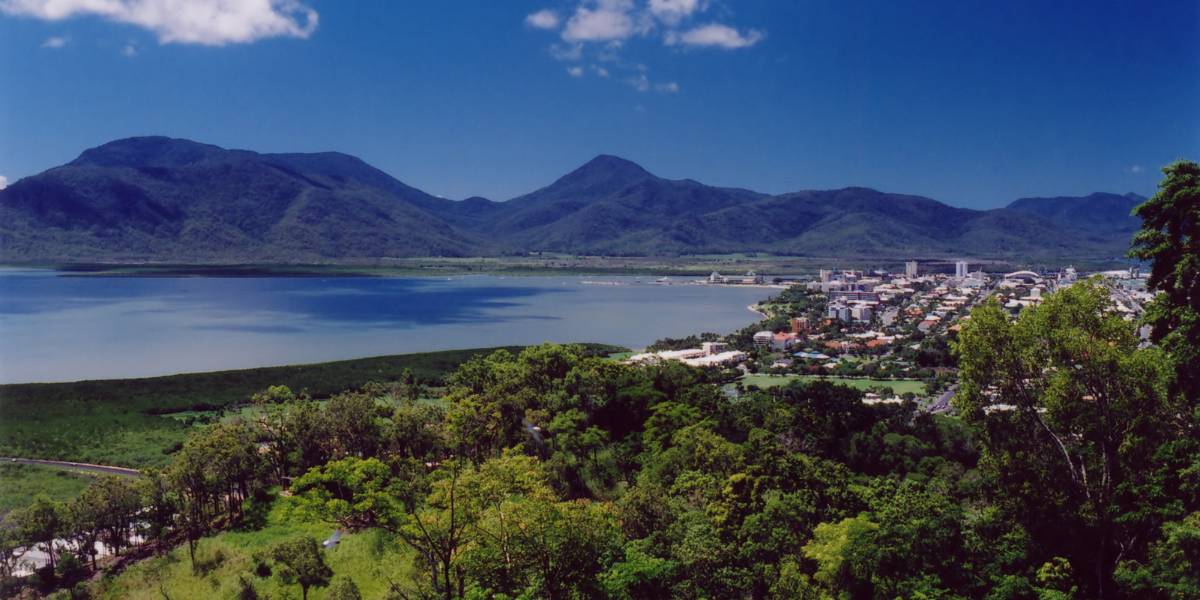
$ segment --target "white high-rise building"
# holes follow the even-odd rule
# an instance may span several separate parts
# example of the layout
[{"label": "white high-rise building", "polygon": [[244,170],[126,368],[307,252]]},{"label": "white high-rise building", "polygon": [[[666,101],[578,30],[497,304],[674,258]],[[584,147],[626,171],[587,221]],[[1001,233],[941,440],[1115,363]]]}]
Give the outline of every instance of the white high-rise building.
[{"label": "white high-rise building", "polygon": [[964,279],[969,275],[969,269],[967,261],[956,261],[955,275],[957,278]]},{"label": "white high-rise building", "polygon": [[917,277],[918,273],[918,261],[909,261],[905,263],[905,272],[906,278],[913,278]]},{"label": "white high-rise building", "polygon": [[851,309],[851,315],[854,320],[859,321],[864,321],[869,322],[872,318],[872,310],[870,306],[866,305],[854,305]]},{"label": "white high-rise building", "polygon": [[851,320],[852,316],[850,307],[844,304],[836,303],[829,305],[827,309],[827,318],[847,322]]}]

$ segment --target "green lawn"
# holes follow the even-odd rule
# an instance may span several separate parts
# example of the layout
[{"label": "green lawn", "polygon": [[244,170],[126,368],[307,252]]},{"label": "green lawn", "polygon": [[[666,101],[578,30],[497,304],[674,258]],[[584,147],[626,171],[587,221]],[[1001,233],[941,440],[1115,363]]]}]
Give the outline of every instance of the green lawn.
[{"label": "green lawn", "polygon": [[0,464],[0,520],[11,511],[28,505],[37,494],[45,494],[55,500],[68,501],[79,495],[96,476],[53,467],[19,464]]},{"label": "green lawn", "polygon": [[[238,598],[239,578],[243,578],[254,587],[260,598],[300,598],[300,586],[283,584],[277,576],[262,577],[255,574],[255,553],[264,553],[275,543],[300,535],[312,536],[319,541],[326,539],[334,529],[331,525],[311,520],[295,512],[290,499],[280,498],[271,507],[265,527],[252,531],[229,531],[199,541],[197,552],[198,563],[204,566],[200,574],[193,573],[186,544],[178,547],[165,556],[138,562],[118,575],[104,579],[94,588],[96,598],[160,600],[164,598]],[[349,577],[356,583],[363,598],[383,598],[388,591],[389,581],[399,584],[410,594],[413,569],[410,549],[376,529],[344,535],[338,546],[325,551],[325,559],[336,577]],[[309,593],[310,600],[319,600],[325,597],[325,588],[312,588]]]},{"label": "green lawn", "polygon": [[[490,348],[387,356],[315,364],[200,373],[138,379],[99,380],[64,383],[0,385],[0,455],[80,461],[133,467],[160,466],[168,462],[167,452],[181,444],[192,427],[183,419],[160,417],[164,412],[195,411],[194,415],[242,401],[271,385],[286,385],[294,391],[307,391],[317,399],[373,381],[396,381],[406,368],[421,380],[435,383],[470,357],[495,351]],[[589,345],[589,351],[603,356],[624,349],[609,346]]]},{"label": "green lawn", "polygon": [[918,380],[890,380],[835,377],[823,377],[808,375],[779,375],[751,374],[740,379],[745,386],[753,385],[762,388],[767,388],[785,385],[798,380],[806,381],[825,380],[857,389],[866,389],[874,387],[889,387],[897,394],[903,394],[911,392],[919,396],[925,395],[925,383]]}]

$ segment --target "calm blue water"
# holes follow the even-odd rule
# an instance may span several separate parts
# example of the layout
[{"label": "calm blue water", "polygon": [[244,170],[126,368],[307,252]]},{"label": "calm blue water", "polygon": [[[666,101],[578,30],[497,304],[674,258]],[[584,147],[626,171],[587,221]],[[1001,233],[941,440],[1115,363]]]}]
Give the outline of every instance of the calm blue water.
[{"label": "calm blue water", "polygon": [[[768,289],[653,284],[651,278],[581,277],[502,277],[498,276],[375,278],[135,278],[62,277],[51,271],[0,269],[0,379],[2,383],[144,376],[309,362],[424,351],[544,342],[602,342],[638,348],[660,338],[708,331],[727,332],[743,327],[757,318],[745,307],[772,294]],[[583,281],[620,281],[629,285],[586,285]]]}]

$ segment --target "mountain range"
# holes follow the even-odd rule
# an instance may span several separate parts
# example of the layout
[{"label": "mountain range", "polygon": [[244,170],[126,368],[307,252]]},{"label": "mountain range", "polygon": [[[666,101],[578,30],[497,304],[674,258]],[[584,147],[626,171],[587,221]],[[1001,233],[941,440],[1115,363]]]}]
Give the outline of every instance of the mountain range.
[{"label": "mountain range", "polygon": [[663,256],[752,252],[819,257],[924,258],[1114,258],[1122,256],[1139,221],[1129,213],[1143,197],[1100,193],[1082,197],[1022,198],[1001,209],[983,210],[961,209],[925,197],[888,193],[860,187],[769,195],[745,189],[709,186],[690,179],[672,180],[655,176],[633,162],[603,154],[537,191],[501,202],[476,197],[458,201],[436,197],[405,184],[357,158],[343,153],[264,154],[163,137],[138,137],[114,141],[85,151],[72,162],[20,180],[0,191],[0,259],[10,262],[158,261],[163,262],[349,262],[389,257],[480,256],[540,252],[624,256]]}]

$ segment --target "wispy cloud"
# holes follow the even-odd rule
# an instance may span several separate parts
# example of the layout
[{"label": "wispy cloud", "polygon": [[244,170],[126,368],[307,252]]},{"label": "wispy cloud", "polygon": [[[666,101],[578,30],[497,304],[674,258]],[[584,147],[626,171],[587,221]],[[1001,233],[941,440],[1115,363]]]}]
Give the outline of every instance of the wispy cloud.
[{"label": "wispy cloud", "polygon": [[58,49],[65,47],[68,42],[67,38],[62,36],[52,36],[43,41],[40,46],[41,48]]},{"label": "wispy cloud", "polygon": [[555,11],[547,9],[543,9],[526,16],[525,22],[528,26],[540,29],[552,30],[557,29],[560,23],[559,15]]},{"label": "wispy cloud", "polygon": [[572,44],[595,43],[620,43],[635,37],[657,37],[666,45],[690,45],[734,49],[752,46],[765,37],[761,30],[751,29],[743,31],[726,24],[714,22],[691,28],[686,27],[689,21],[709,9],[709,0],[581,0],[564,23],[557,13],[549,8],[526,15],[525,22],[535,28],[558,32],[563,40]]},{"label": "wispy cloud", "polygon": [[558,44],[551,44],[549,48],[549,52],[556,60],[565,61],[577,61],[582,57],[583,49],[583,44],[562,45]]},{"label": "wispy cloud", "polygon": [[[630,52],[635,40],[653,40],[665,46],[681,48],[698,47],[733,50],[754,46],[766,36],[760,29],[739,29],[723,23],[713,22],[696,25],[695,18],[709,10],[711,0],[574,0],[575,6],[565,19],[552,9],[545,9],[526,15],[525,21],[530,27],[557,33],[560,41],[548,45],[549,54],[557,60],[574,64],[566,69],[574,77],[580,77],[590,72],[598,77],[608,77],[615,71],[614,77],[639,91],[658,91],[664,93],[677,93],[681,87],[675,82],[654,82],[647,76],[645,67],[622,59],[620,55]],[[592,63],[586,70],[580,63]],[[600,68],[596,63],[607,65]]]},{"label": "wispy cloud", "polygon": [[318,13],[298,0],[141,0],[0,0],[0,12],[50,21],[58,21],[81,16],[97,16],[111,21],[140,27],[153,32],[161,43],[194,44],[216,46],[237,43],[250,43],[264,38],[281,37],[308,38],[318,26]]},{"label": "wispy cloud", "polygon": [[8,180],[6,176],[0,175],[0,190],[2,190],[6,188],[8,184]]},{"label": "wispy cloud", "polygon": [[667,94],[671,94],[678,93],[680,89],[679,85],[674,81],[653,83],[643,70],[626,81],[638,92],[645,92],[654,91]]},{"label": "wispy cloud", "polygon": [[133,42],[129,42],[123,47],[121,51],[122,55],[131,58],[137,56],[139,52],[137,45]]},{"label": "wispy cloud", "polygon": [[1143,166],[1135,164],[1128,167],[1124,170],[1129,174],[1137,175],[1145,172],[1145,168]]},{"label": "wispy cloud", "polygon": [[709,47],[727,49],[731,50],[753,46],[763,39],[764,35],[761,31],[752,29],[742,32],[723,24],[712,23],[681,32],[669,32],[664,40],[667,45],[678,45],[698,47]]}]

